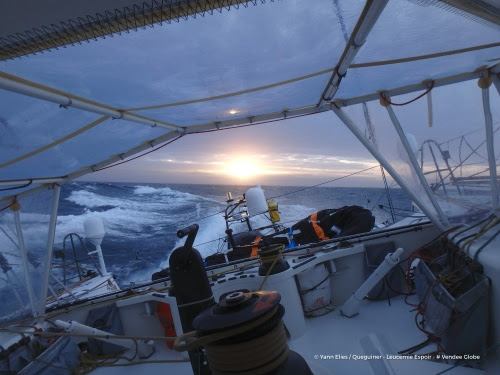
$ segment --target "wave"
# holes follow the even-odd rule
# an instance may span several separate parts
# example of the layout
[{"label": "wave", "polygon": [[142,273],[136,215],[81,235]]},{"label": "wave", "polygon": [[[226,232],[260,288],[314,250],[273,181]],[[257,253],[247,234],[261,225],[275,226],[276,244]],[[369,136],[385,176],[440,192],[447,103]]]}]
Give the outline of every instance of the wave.
[{"label": "wave", "polygon": [[127,205],[127,201],[121,198],[117,198],[99,195],[97,193],[85,190],[77,190],[72,192],[66,200],[83,207],[90,208],[102,206],[112,205],[116,207],[121,207]]},{"label": "wave", "polygon": [[191,202],[198,200],[213,202],[223,204],[220,201],[209,198],[202,196],[180,191],[167,187],[161,187],[157,188],[146,185],[139,185],[134,187],[133,194],[140,196],[151,195],[156,195],[169,198],[179,199]]},{"label": "wave", "polygon": [[[198,223],[200,227],[196,238],[194,246],[204,258],[219,251],[227,252],[227,243],[224,242],[226,235],[225,231],[226,227],[225,221],[222,214],[213,216]],[[279,209],[281,213],[281,225],[289,226],[306,217],[316,211],[315,209],[304,205],[281,205]],[[263,215],[260,215],[250,218],[251,226],[255,228],[266,226],[270,224],[270,220]],[[236,223],[230,227],[236,233],[248,230],[246,223]],[[175,248],[183,246],[185,238],[181,239],[176,239]],[[168,258],[160,264],[161,268],[168,268]]]},{"label": "wave", "polygon": [[[59,246],[67,233],[77,233],[83,236],[83,224],[87,218],[96,216],[102,220],[106,234],[102,246],[108,268],[118,275],[120,284],[126,285],[130,281],[136,282],[149,280],[152,273],[168,266],[168,258],[172,250],[184,244],[185,240],[176,238],[176,230],[194,223],[201,225],[194,245],[204,258],[218,251],[227,251],[227,243],[224,242],[226,225],[221,212],[227,204],[223,201],[225,192],[235,187],[182,186],[178,189],[189,191],[188,193],[160,185],[149,185],[73,182],[65,185],[61,199],[56,231],[56,242]],[[308,216],[319,209],[340,207],[347,204],[357,203],[351,193],[355,193],[363,197],[365,190],[358,189],[338,190],[318,189],[312,194],[303,194],[300,198],[288,196],[277,199],[281,216],[281,225],[288,226]],[[32,251],[43,256],[46,252],[49,216],[47,204],[43,214],[30,214],[27,205],[23,205],[22,220],[26,245]],[[7,211],[0,215],[0,224],[15,241],[17,240],[11,214]],[[16,246],[2,233],[0,233],[0,244],[4,250],[17,255]],[[270,221],[263,216],[251,218],[252,227],[256,228],[269,225]],[[230,226],[236,233],[247,230],[245,222]],[[367,193],[373,200],[384,192],[381,188]],[[274,188],[273,193],[278,196],[289,188]],[[8,260],[19,263],[19,259],[13,257]]]}]

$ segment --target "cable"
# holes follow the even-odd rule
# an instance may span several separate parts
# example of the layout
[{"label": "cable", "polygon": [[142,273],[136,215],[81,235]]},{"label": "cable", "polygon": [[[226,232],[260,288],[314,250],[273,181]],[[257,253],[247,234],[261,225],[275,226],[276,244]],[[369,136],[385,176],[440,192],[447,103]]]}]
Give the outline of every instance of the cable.
[{"label": "cable", "polygon": [[360,171],[354,172],[350,174],[324,182],[318,184],[303,188],[293,191],[279,195],[269,198],[270,199],[280,198],[281,197],[292,194],[312,188],[336,181],[358,174],[365,172],[372,169],[380,167],[377,164],[376,166],[370,167]]},{"label": "cable", "polygon": [[148,151],[142,154],[138,155],[134,157],[114,164],[94,170],[94,172],[100,171],[117,166],[123,164],[127,163],[134,160],[151,153],[156,151],[170,144],[183,137],[183,135],[179,135],[179,136],[167,142],[160,146],[155,149]]},{"label": "cable", "polygon": [[303,80],[309,79],[329,73],[333,72],[335,68],[330,68],[325,70],[317,72],[302,76],[297,77],[287,80],[266,85],[252,88],[235,92],[197,99],[190,100],[179,102],[156,105],[144,107],[129,108],[125,111],[138,111],[156,109],[166,108],[186,105],[211,101],[242,95],[264,90],[280,86],[286,85]]},{"label": "cable", "polygon": [[388,104],[396,106],[404,106],[413,102],[421,98],[430,92],[434,87],[435,82],[436,81],[432,80],[430,86],[425,92],[418,96],[406,102],[402,103],[395,103],[390,100],[390,98],[386,98],[383,94],[385,94],[382,92],[380,93],[380,97],[382,101]]},{"label": "cable", "polygon": [[391,216],[394,224],[396,222],[396,218],[394,212],[394,208],[391,197],[389,188],[384,170],[384,169],[381,164],[380,166],[381,172],[383,178],[385,189],[386,189],[388,202],[391,213]]},{"label": "cable", "polygon": [[[259,259],[263,265],[271,263],[271,265],[268,270],[257,291],[261,291],[265,283],[272,271],[275,265],[279,260],[283,259],[282,253],[285,248],[285,245],[274,246],[269,249],[263,249],[259,251]],[[271,253],[271,255],[268,254]]]},{"label": "cable", "polygon": [[472,260],[477,261],[479,253],[494,239],[500,234],[500,229],[499,229],[481,246],[477,249]]},{"label": "cable", "polygon": [[221,128],[210,129],[191,132],[187,134],[200,134],[220,131],[227,130],[237,129],[241,128],[254,126],[277,122],[297,118],[314,115],[320,112],[318,111],[313,112],[302,114],[291,116],[286,116],[286,113],[283,118],[277,118],[272,120],[268,120],[256,122],[252,122],[247,124],[230,126]]},{"label": "cable", "polygon": [[[30,186],[33,182],[33,179],[30,179],[29,182],[23,185],[15,186],[16,187],[4,188],[0,189],[0,191],[5,191],[18,189]],[[1,165],[0,167],[1,169]]]},{"label": "cable", "polygon": [[373,62],[353,64],[350,65],[350,68],[362,68],[369,67],[386,65],[402,63],[434,58],[444,56],[448,56],[450,55],[464,53],[477,50],[498,47],[500,43],[494,43],[472,47],[454,50],[431,54],[410,57],[398,59],[388,60]]},{"label": "cable", "polygon": [[[67,135],[41,147],[28,153],[15,158],[4,163],[0,164],[0,169],[10,165],[17,163],[40,153],[58,145],[81,134],[82,133],[89,130],[107,120],[110,116],[103,116],[95,121]],[[26,186],[30,185],[33,180],[30,180],[30,183]],[[8,188],[3,190],[9,190]]]},{"label": "cable", "polygon": [[8,205],[0,209],[0,212],[4,211],[5,210],[6,210],[12,206],[17,202],[15,200]]},{"label": "cable", "polygon": [[213,214],[208,215],[204,217],[196,219],[197,220],[203,220],[208,218],[211,217],[221,214],[225,212],[225,210],[220,210],[222,211],[219,211]]},{"label": "cable", "polygon": [[[288,195],[316,187],[329,183],[343,179],[348,177],[365,172],[372,169],[379,167],[378,165],[376,166],[370,167],[360,171],[354,172],[350,174],[314,185],[303,188],[293,191],[289,192],[279,195],[268,198],[269,199],[274,199],[282,197]],[[220,214],[226,212],[224,211],[219,211],[219,212],[212,214],[211,214],[196,220],[201,220]],[[200,244],[196,244],[199,246],[202,245],[219,240],[221,239],[219,238]],[[219,129],[222,130],[226,130],[224,129]]]},{"label": "cable", "polygon": [[314,286],[308,289],[302,290],[299,291],[299,295],[303,295],[315,290],[316,289],[331,277],[336,275],[337,271],[335,272],[331,272],[323,279]]}]

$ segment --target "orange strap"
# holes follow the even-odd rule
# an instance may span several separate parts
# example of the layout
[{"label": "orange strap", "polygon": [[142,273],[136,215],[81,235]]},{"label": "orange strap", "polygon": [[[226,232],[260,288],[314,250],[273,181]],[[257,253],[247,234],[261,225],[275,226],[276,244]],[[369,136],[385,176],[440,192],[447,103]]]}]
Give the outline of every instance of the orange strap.
[{"label": "orange strap", "polygon": [[252,246],[251,257],[257,257],[258,253],[258,244],[260,241],[262,237],[263,236],[257,236],[252,243],[255,246]]},{"label": "orange strap", "polygon": [[317,214],[319,213],[315,212],[317,213],[312,214],[310,218],[310,221],[316,233],[317,237],[321,240],[327,240],[330,238],[326,236],[325,235],[323,229],[318,225]]}]

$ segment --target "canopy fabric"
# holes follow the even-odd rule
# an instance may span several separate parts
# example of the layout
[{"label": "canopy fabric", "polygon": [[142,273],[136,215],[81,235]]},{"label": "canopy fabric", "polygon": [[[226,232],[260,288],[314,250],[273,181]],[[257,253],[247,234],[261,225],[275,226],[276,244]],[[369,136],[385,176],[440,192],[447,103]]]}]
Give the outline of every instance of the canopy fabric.
[{"label": "canopy fabric", "polygon": [[[330,110],[333,102],[346,105],[366,96],[376,100],[382,91],[409,87],[407,92],[425,89],[425,81],[447,80],[454,75],[467,74],[476,78],[488,68],[495,75],[500,56],[499,9],[490,4],[471,13],[468,6],[479,2],[401,1],[377,2],[325,0],[305,1],[154,1],[146,3],[107,1],[89,1],[67,8],[66,2],[53,0],[42,11],[35,1],[11,2],[0,17],[0,70],[4,72],[0,86],[1,117],[0,122],[0,181],[5,187],[32,182],[31,186],[14,190],[0,191],[0,199],[33,187],[41,181],[75,177],[129,156],[185,134]],[[26,55],[43,47],[42,39],[35,39],[33,29],[45,30],[43,38],[51,38],[56,25],[69,24],[70,19],[92,19],[99,25],[97,14],[120,14],[129,19],[141,9],[147,13],[168,9],[162,20],[150,16],[151,27],[127,27],[138,32],[115,32],[101,19],[100,29],[113,32],[105,38],[97,37],[88,43],[71,41],[62,49],[55,39],[44,44],[50,50]],[[358,47],[356,37],[371,16],[374,23],[373,29],[368,30],[365,44]],[[72,107],[75,98],[101,106],[95,112]],[[67,105],[40,97],[51,93],[67,94]],[[28,89],[37,91],[26,94],[9,75],[26,80]],[[339,73],[347,61],[346,75]],[[187,13],[172,12],[173,7],[183,10]],[[15,11],[17,22],[10,22]],[[379,5],[380,15],[373,11]]]}]

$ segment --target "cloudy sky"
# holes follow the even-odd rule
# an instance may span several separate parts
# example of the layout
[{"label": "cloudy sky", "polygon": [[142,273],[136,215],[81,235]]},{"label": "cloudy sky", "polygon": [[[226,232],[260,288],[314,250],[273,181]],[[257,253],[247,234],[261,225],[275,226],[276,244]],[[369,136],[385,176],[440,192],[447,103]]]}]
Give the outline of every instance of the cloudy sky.
[{"label": "cloudy sky", "polygon": [[[77,95],[123,109],[172,103],[224,94],[261,86],[333,68],[344,50],[344,31],[350,34],[364,5],[364,1],[340,2],[340,10],[329,0],[281,1],[171,24],[0,63],[0,70]],[[372,167],[378,164],[338,119],[330,112],[239,129],[185,136],[165,148],[123,165],[85,176],[86,180],[135,182],[233,184],[313,185]],[[366,43],[356,58],[356,63],[415,56],[499,41],[498,31],[448,11],[420,6],[408,0],[389,3]],[[36,156],[3,168],[2,179],[63,175],[129,149],[136,145],[162,135],[166,130],[109,119],[89,131]],[[28,153],[83,127],[96,120],[99,116],[1,91],[0,134],[0,161],[4,162]],[[155,109],[135,110],[139,114],[184,126],[230,119],[310,105],[317,102],[330,75],[324,74],[311,79],[271,89],[209,102]],[[419,145],[428,138],[443,142],[456,136],[484,126],[481,93],[474,81],[447,88],[433,89],[433,127],[428,126],[428,108],[426,98],[395,110],[406,131],[414,135]],[[337,97],[347,98],[472,70],[500,56],[499,47],[473,53],[368,69],[351,69],[343,80]],[[368,104],[371,121],[376,128],[379,147],[388,159],[397,163],[401,161],[397,138],[384,110],[376,101]],[[374,168],[367,172],[336,182],[333,186],[381,186],[380,169]],[[364,130],[366,123],[362,107],[345,110]],[[500,118],[500,106],[492,104],[496,124]],[[393,100],[401,103],[419,94],[414,93]],[[500,103],[498,93],[492,89],[492,103]]]}]

